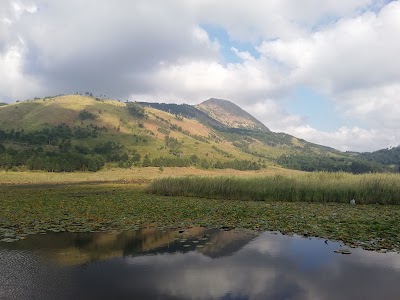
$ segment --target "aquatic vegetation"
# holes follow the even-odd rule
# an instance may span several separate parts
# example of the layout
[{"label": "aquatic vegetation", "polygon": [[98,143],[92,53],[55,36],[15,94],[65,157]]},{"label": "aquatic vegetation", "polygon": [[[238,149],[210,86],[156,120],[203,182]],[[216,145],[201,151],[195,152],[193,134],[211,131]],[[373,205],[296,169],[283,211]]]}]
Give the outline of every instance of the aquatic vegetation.
[{"label": "aquatic vegetation", "polygon": [[354,175],[346,173],[329,173],[320,172],[282,176],[282,175],[244,178],[234,177],[172,177],[156,179],[150,185],[148,189],[149,193],[172,196],[188,196],[208,198],[266,201],[278,201],[327,202],[335,202],[348,203],[352,198],[359,204],[400,204],[400,176],[393,174],[372,174]]},{"label": "aquatic vegetation", "polygon": [[219,199],[202,199],[194,197],[169,197],[146,194],[143,187],[132,184],[72,184],[68,185],[18,185],[0,186],[0,240],[7,242],[25,238],[29,234],[52,232],[80,232],[139,229],[148,227],[185,228],[193,226],[214,227],[229,230],[233,228],[278,231],[288,234],[295,233],[307,236],[314,236],[343,241],[350,245],[361,246],[367,249],[393,249],[400,250],[400,206],[386,205],[358,205],[352,206],[348,203],[306,203],[302,202],[225,200]]}]

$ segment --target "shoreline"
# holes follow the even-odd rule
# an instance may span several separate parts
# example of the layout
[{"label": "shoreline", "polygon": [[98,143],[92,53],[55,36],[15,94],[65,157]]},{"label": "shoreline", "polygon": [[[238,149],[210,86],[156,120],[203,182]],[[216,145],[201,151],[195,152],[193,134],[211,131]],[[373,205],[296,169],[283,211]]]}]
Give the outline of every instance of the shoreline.
[{"label": "shoreline", "polygon": [[384,249],[400,252],[400,206],[392,205],[377,205],[373,204],[352,206],[342,203],[325,203],[233,200],[209,199],[190,197],[172,197],[151,195],[144,192],[144,185],[137,184],[105,183],[93,184],[81,183],[79,184],[53,184],[49,186],[27,185],[0,185],[0,239],[20,239],[32,234],[40,233],[69,231],[74,232],[107,231],[121,231],[140,228],[146,226],[176,228],[186,228],[192,226],[232,228],[261,231],[277,231],[283,234],[291,234],[340,241],[349,246],[360,247],[367,250],[378,250]]}]

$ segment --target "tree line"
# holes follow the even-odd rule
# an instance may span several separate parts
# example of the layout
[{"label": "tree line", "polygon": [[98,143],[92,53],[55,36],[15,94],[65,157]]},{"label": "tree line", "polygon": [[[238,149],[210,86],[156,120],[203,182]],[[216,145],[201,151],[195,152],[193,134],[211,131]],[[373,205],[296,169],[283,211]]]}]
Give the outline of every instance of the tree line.
[{"label": "tree line", "polygon": [[287,168],[310,172],[316,171],[339,172],[349,172],[355,174],[389,171],[389,169],[382,165],[376,162],[363,160],[356,157],[352,158],[348,157],[332,156],[321,154],[316,155],[314,154],[298,153],[300,154],[284,155],[278,158],[277,163]]},{"label": "tree line", "polygon": [[192,155],[188,158],[174,157],[163,157],[163,156],[152,159],[150,159],[149,155],[145,155],[142,164],[143,167],[185,167],[194,166],[199,167],[205,169],[225,169],[248,170],[259,170],[266,166],[257,162],[248,160],[239,160],[237,159],[223,162],[219,161],[213,162],[205,159],[201,159],[196,156],[198,155]]},{"label": "tree line", "polygon": [[66,124],[63,123],[56,126],[44,128],[40,130],[26,132],[24,129],[18,130],[13,129],[5,131],[6,130],[0,130],[0,143],[9,142],[22,144],[27,146],[32,145],[38,146],[39,145],[51,145],[55,146],[64,141],[72,138],[81,139],[90,137],[97,138],[100,132],[107,132],[107,128],[91,124],[84,126],[75,126],[72,128]]},{"label": "tree line", "polygon": [[0,168],[5,169],[11,169],[15,167],[25,166],[28,170],[42,170],[52,172],[92,171],[98,171],[104,166],[105,160],[101,155],[93,154],[84,154],[76,152],[64,152],[46,151],[41,147],[33,149],[26,149],[22,151],[18,151],[14,149],[4,147],[4,145],[0,144]]}]

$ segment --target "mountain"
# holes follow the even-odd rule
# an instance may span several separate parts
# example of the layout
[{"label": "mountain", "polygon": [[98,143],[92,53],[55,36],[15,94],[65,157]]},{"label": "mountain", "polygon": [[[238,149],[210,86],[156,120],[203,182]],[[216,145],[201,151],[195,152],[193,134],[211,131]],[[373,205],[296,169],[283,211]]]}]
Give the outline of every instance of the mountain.
[{"label": "mountain", "polygon": [[393,147],[389,149],[383,149],[372,152],[368,152],[360,153],[359,156],[361,158],[371,162],[376,162],[385,165],[389,166],[394,170],[392,171],[397,171],[399,170],[400,160],[400,146],[396,147]]},{"label": "mountain", "polygon": [[124,102],[79,95],[63,95],[55,97],[49,97],[0,106],[0,168],[5,168],[59,171],[87,170],[96,171],[105,165],[122,167],[147,166],[165,167],[172,166],[193,166],[201,168],[232,168],[242,170],[256,170],[261,168],[275,166],[308,171],[347,171],[356,173],[375,171],[395,170],[396,166],[386,164],[384,160],[380,160],[356,153],[344,153],[331,148],[311,143],[284,133],[276,133],[271,131],[263,124],[236,105],[226,100],[210,99],[198,105],[134,102]]},{"label": "mountain", "polygon": [[211,117],[227,127],[236,128],[241,128],[255,130],[260,130],[268,132],[270,131],[266,126],[251,115],[230,101],[219,99],[212,98],[207,100],[196,106],[199,109],[205,112]]}]

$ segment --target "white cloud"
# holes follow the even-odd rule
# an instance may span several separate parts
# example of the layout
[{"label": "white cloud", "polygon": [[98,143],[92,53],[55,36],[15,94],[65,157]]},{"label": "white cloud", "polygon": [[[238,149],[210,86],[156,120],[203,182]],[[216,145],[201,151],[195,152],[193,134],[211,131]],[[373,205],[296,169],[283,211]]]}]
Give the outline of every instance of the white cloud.
[{"label": "white cloud", "polygon": [[221,1],[204,0],[200,1],[195,1],[197,14],[199,19],[204,22],[220,25],[227,29],[231,36],[236,39],[247,40],[267,39],[276,38],[294,38],[300,36],[307,35],[308,28],[313,27],[320,22],[327,18],[334,18],[346,16],[351,16],[360,9],[369,5],[374,1],[370,0],[325,0],[322,6],[319,0],[307,0],[303,1],[289,0],[269,1],[251,0],[244,3],[239,0],[225,0]]},{"label": "white cloud", "polygon": [[[123,97],[132,91],[141,92],[148,90],[155,91],[156,87],[148,87],[147,79],[161,64],[173,64],[199,60],[205,61],[216,60],[218,56],[218,44],[210,41],[206,32],[195,23],[185,5],[178,5],[179,1],[168,3],[161,1],[152,2],[140,1],[119,3],[108,1],[65,1],[51,2],[43,0],[37,1],[38,13],[29,15],[23,15],[4,31],[5,44],[11,45],[16,43],[14,36],[19,36],[26,46],[26,50],[21,58],[22,64],[21,72],[32,75],[43,80],[42,94],[91,90]],[[11,97],[30,97],[29,92],[22,89],[18,92],[5,90]]]},{"label": "white cloud", "polygon": [[240,51],[236,48],[235,47],[231,47],[231,51],[235,53],[235,55],[245,61],[253,61],[256,59],[247,51]]},{"label": "white cloud", "polygon": [[254,116],[266,124],[269,124],[269,128],[274,131],[284,132],[291,128],[296,128],[303,125],[305,121],[301,116],[289,113],[285,111],[282,107],[279,102],[272,99],[265,99],[253,105],[247,106],[246,109],[249,112]]},{"label": "white cloud", "polygon": [[362,121],[370,123],[374,127],[392,129],[394,130],[399,128],[400,101],[400,81],[392,84],[391,83],[368,87],[361,89],[352,90],[339,95],[339,104],[346,117],[350,118],[355,117]]},{"label": "white cloud", "polygon": [[[0,53],[0,93],[9,92],[12,94],[18,94],[20,90],[24,90],[25,93],[29,93],[33,94],[39,92],[40,88],[38,83],[36,79],[24,74],[22,71],[22,69],[24,49],[22,45],[18,46],[13,46],[8,49],[4,54]],[[7,98],[8,94],[0,94],[0,96]]]},{"label": "white cloud", "polygon": [[197,103],[202,100],[212,97],[222,98],[236,100],[243,103],[249,102],[254,102],[267,92],[275,90],[274,82],[278,81],[280,74],[274,73],[263,72],[263,61],[246,60],[243,64],[229,64],[225,66],[220,63],[202,60],[171,64],[163,64],[152,76],[152,85],[157,86],[156,97],[152,100],[165,99],[166,95],[171,95],[173,99],[178,98],[186,100],[193,103]]},{"label": "white cloud", "polygon": [[34,3],[30,2],[20,1],[11,1],[10,5],[14,14],[14,15],[18,20],[22,14],[27,13],[31,13],[29,14],[35,13],[38,11],[37,7]]},{"label": "white cloud", "polygon": [[[265,41],[258,49],[263,57],[268,57],[269,61],[277,62],[281,67],[281,72],[287,75],[288,85],[293,86],[299,84],[312,86],[333,101],[347,124],[334,132],[321,132],[304,122],[300,125],[295,115],[292,124],[285,122],[277,122],[277,127],[284,131],[314,142],[332,146],[342,150],[375,150],[379,148],[398,145],[400,141],[398,118],[400,111],[399,96],[400,88],[400,64],[398,60],[394,59],[400,51],[400,40],[396,38],[400,33],[400,2],[394,2],[389,4],[378,13],[368,12],[356,17],[343,19],[336,23],[304,37],[299,37],[292,39],[279,39],[275,41]],[[280,117],[287,122],[290,115],[281,110]],[[359,123],[363,128],[351,125]]]},{"label": "white cloud", "polygon": [[[351,127],[347,126],[342,126],[333,131],[321,131],[307,124],[307,120],[299,115],[287,113],[276,101],[266,100],[255,105],[249,106],[246,110],[268,125],[270,129],[277,132],[284,132],[305,140],[318,144],[332,147],[342,151],[357,151],[361,152],[372,151],[383,148],[393,147],[398,145],[400,140],[400,135],[398,130],[394,127],[377,126],[376,128],[367,129],[356,126]],[[393,114],[393,121],[394,123],[395,114]]]},{"label": "white cloud", "polygon": [[354,18],[344,19],[333,25],[304,37],[286,40],[280,39],[273,41],[266,41],[257,49],[266,57],[283,65],[288,73],[289,79],[296,83],[309,84],[328,93],[333,96],[352,90],[390,83],[398,80],[400,73],[400,61],[393,58],[400,52],[400,40],[396,38],[400,33],[400,20],[398,16],[400,12],[400,2],[393,2],[381,10],[379,14],[368,12]]},{"label": "white cloud", "polygon": [[296,136],[318,144],[327,145],[343,151],[372,151],[377,150],[377,144],[379,148],[386,148],[392,146],[397,146],[400,136],[391,131],[387,131],[371,129],[368,130],[357,127],[347,128],[349,127],[342,127],[335,131],[331,132],[327,132],[319,131],[308,125],[303,126],[288,128],[288,132]]}]

